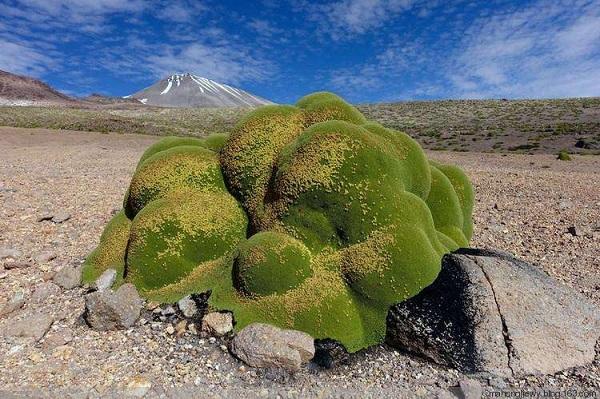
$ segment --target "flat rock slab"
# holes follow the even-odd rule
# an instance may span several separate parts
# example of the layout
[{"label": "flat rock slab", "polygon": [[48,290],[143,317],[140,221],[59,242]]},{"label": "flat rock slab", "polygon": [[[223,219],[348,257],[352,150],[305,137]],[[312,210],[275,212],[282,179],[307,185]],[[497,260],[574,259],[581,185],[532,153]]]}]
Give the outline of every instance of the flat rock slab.
[{"label": "flat rock slab", "polygon": [[538,269],[504,252],[487,250],[465,249],[444,257],[442,269],[436,281],[416,296],[392,307],[388,315],[388,341],[391,345],[429,358],[438,363],[467,372],[488,372],[503,376],[537,374],[552,374],[565,369],[590,363],[594,360],[596,344],[600,336],[600,309],[577,292],[557,282]]},{"label": "flat rock slab", "polygon": [[55,319],[50,315],[37,312],[35,313],[26,315],[16,320],[9,319],[5,321],[4,325],[0,329],[0,335],[7,337],[22,338],[36,342],[43,338],[51,326]]}]

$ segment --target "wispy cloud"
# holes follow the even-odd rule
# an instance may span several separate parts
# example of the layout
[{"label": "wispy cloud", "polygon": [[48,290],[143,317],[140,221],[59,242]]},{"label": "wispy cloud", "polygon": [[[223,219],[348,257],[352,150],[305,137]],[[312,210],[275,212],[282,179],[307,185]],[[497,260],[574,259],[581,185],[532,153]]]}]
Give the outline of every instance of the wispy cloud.
[{"label": "wispy cloud", "polygon": [[360,100],[377,91],[380,98],[423,98],[440,97],[485,98],[494,97],[525,98],[595,96],[600,95],[600,3],[596,0],[576,0],[568,2],[558,2],[551,0],[539,0],[527,8],[491,10],[474,19],[470,27],[462,31],[462,35],[439,35],[436,46],[418,39],[396,38],[381,48],[375,57],[359,64],[331,71],[329,83],[339,91]]},{"label": "wispy cloud", "polygon": [[466,33],[465,38],[453,55],[454,62],[447,67],[447,75],[453,84],[457,94],[463,97],[552,97],[591,96],[600,94],[600,3],[593,1],[556,2],[549,0],[541,0],[528,8],[508,13],[483,17],[476,21]]},{"label": "wispy cloud", "polygon": [[0,6],[0,11],[6,16],[11,16],[17,18],[14,22],[18,24],[23,22],[30,23],[38,23],[36,29],[49,30],[58,28],[91,33],[105,31],[106,17],[116,14],[132,14],[142,12],[148,4],[142,0],[131,0],[125,1],[117,0],[9,0]]},{"label": "wispy cloud", "polygon": [[201,2],[192,0],[193,1],[183,0],[179,0],[175,1],[163,1],[157,9],[156,16],[160,19],[164,21],[176,23],[186,23],[191,22],[200,15],[207,11],[208,7]]},{"label": "wispy cloud", "polygon": [[19,74],[39,76],[55,65],[54,59],[43,53],[25,45],[7,41],[0,37],[0,70],[10,71]]},{"label": "wispy cloud", "polygon": [[164,47],[156,54],[149,55],[146,59],[149,69],[157,76],[162,76],[175,72],[192,72],[219,81],[235,84],[248,80],[260,81],[266,78],[271,72],[273,66],[269,62],[262,60],[251,54],[249,49],[237,45],[221,46],[212,46],[199,43],[194,43],[183,47]]},{"label": "wispy cloud", "polygon": [[[409,40],[396,38],[379,52],[376,56],[364,63],[331,71],[329,82],[333,88],[342,94],[361,101],[365,93],[377,91],[385,98],[394,99],[410,96],[413,85],[404,88],[405,77],[417,71],[428,67],[428,63],[433,55],[420,40],[409,41]],[[426,92],[431,93],[431,88]]]},{"label": "wispy cloud", "polygon": [[385,25],[386,22],[400,12],[405,11],[413,7],[417,1],[415,0],[342,0],[331,3],[315,6],[313,6],[311,10],[313,18],[321,23],[324,30],[326,30],[331,37],[338,39],[346,35],[361,34],[369,30]]},{"label": "wispy cloud", "polygon": [[253,31],[260,35],[270,37],[274,35],[284,33],[283,29],[279,28],[269,21],[264,19],[258,19],[254,18],[246,25]]}]

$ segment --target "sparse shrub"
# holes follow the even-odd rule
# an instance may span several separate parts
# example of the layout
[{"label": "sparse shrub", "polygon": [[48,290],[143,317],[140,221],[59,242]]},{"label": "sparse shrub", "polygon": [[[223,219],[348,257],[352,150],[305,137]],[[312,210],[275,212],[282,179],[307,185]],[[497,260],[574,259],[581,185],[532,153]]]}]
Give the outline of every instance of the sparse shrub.
[{"label": "sparse shrub", "polygon": [[468,245],[472,232],[473,187],[460,168],[429,161],[418,143],[405,134],[367,121],[357,110],[332,93],[315,93],[300,100],[296,106],[264,106],[246,115],[228,137],[220,136],[203,140],[168,137],[146,150],[135,172],[124,202],[124,210],[109,223],[96,250],[85,261],[84,280],[91,282],[106,268],[116,267],[126,281],[134,283],[145,298],[171,303],[190,293],[210,292],[209,305],[234,312],[237,330],[255,321],[306,331],[316,338],[336,338],[352,352],[383,340],[388,306],[413,296],[435,280],[445,253]]},{"label": "sparse shrub", "polygon": [[571,161],[571,157],[567,151],[565,150],[560,150],[558,154],[557,159],[563,161]]}]

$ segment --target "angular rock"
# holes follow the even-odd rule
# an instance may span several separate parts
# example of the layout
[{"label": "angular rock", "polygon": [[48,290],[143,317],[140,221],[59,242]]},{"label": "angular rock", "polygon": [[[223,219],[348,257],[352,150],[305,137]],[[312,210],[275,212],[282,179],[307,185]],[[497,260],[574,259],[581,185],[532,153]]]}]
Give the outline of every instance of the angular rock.
[{"label": "angular rock", "polygon": [[84,318],[91,327],[97,330],[107,330],[128,328],[134,325],[139,316],[143,304],[135,287],[128,283],[123,285],[115,292],[109,290],[93,292],[85,296],[85,309]]},{"label": "angular rock", "polygon": [[31,297],[32,302],[36,303],[40,303],[46,300],[50,297],[59,295],[61,291],[59,287],[55,284],[51,282],[44,282],[37,285]]},{"label": "angular rock", "polygon": [[209,335],[214,336],[220,337],[225,335],[233,329],[233,319],[231,313],[225,313],[213,312],[205,315],[202,320],[201,330]]},{"label": "angular rock", "polygon": [[64,328],[55,332],[51,332],[44,337],[44,341],[42,347],[48,350],[51,350],[61,346],[63,346],[69,343],[73,340],[73,335],[70,329]]},{"label": "angular rock", "polygon": [[558,283],[540,270],[504,252],[487,250],[463,249],[444,257],[441,272],[435,282],[413,298],[392,307],[388,315],[388,344],[427,357],[441,364],[456,368],[464,372],[488,372],[498,375],[552,374],[564,369],[587,364],[594,360],[596,343],[600,335],[600,310],[578,293]]},{"label": "angular rock", "polygon": [[116,280],[117,272],[115,269],[107,269],[96,279],[92,287],[98,291],[103,291],[111,288],[115,281]]},{"label": "angular rock", "polygon": [[0,318],[7,315],[23,307],[25,302],[24,295],[24,291],[17,291],[10,300],[10,301],[3,305],[0,309]]},{"label": "angular rock", "polygon": [[81,265],[71,266],[73,265],[66,265],[57,272],[53,277],[53,281],[58,285],[64,289],[69,290],[74,288],[80,285],[82,276],[82,269]]},{"label": "angular rock", "polygon": [[58,256],[54,253],[49,251],[46,251],[41,253],[35,258],[38,263],[46,263],[56,258]]},{"label": "angular rock", "polygon": [[483,389],[479,381],[472,379],[464,379],[459,381],[459,385],[456,391],[458,398],[469,399],[481,399],[483,394]]},{"label": "angular rock", "polygon": [[186,318],[191,318],[196,315],[198,311],[198,307],[197,307],[195,302],[190,296],[186,296],[177,302],[178,307],[182,313]]},{"label": "angular rock", "polygon": [[579,236],[579,237],[588,235],[592,235],[593,231],[593,229],[586,228],[579,226],[571,226],[567,228],[567,232],[569,233],[573,236]]},{"label": "angular rock", "polygon": [[313,362],[323,368],[332,368],[340,364],[348,362],[350,356],[346,349],[342,344],[335,340],[329,339],[318,339],[314,341],[315,351]]},{"label": "angular rock", "polygon": [[48,221],[52,219],[54,215],[50,212],[46,210],[40,214],[36,220],[37,222]]},{"label": "angular rock", "polygon": [[588,149],[600,149],[600,144],[596,144],[590,140],[586,138],[582,139],[578,139],[575,144],[576,149],[577,148]]},{"label": "angular rock", "polygon": [[50,328],[54,320],[52,316],[47,314],[43,314],[38,312],[25,316],[18,320],[7,320],[1,331],[3,336],[29,339],[37,342],[45,335]]},{"label": "angular rock", "polygon": [[53,215],[51,219],[52,222],[58,224],[62,223],[70,219],[71,217],[72,216],[68,213],[63,211],[60,211]]},{"label": "angular rock", "polygon": [[177,313],[173,306],[169,305],[162,309],[161,310],[161,315],[166,316],[171,316]]},{"label": "angular rock", "polygon": [[280,329],[271,325],[259,323],[252,323],[240,331],[234,338],[231,343],[231,350],[238,358],[247,364],[254,367],[272,367],[283,368],[293,372],[299,370],[302,364],[307,362],[313,357],[315,352],[314,341],[312,337],[304,332]]}]

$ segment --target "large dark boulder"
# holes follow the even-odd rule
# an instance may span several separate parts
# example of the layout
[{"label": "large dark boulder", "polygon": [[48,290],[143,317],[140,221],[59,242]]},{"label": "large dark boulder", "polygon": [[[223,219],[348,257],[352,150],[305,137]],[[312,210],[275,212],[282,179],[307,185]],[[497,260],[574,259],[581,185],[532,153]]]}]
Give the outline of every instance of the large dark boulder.
[{"label": "large dark boulder", "polygon": [[533,374],[551,374],[561,370],[590,363],[595,358],[595,346],[600,335],[600,310],[582,295],[554,280],[537,268],[503,252],[488,250],[464,249],[444,257],[442,269],[436,281],[416,296],[392,307],[388,315],[388,331],[387,342],[393,346],[428,358],[438,363],[467,372],[488,372],[503,376]]}]

